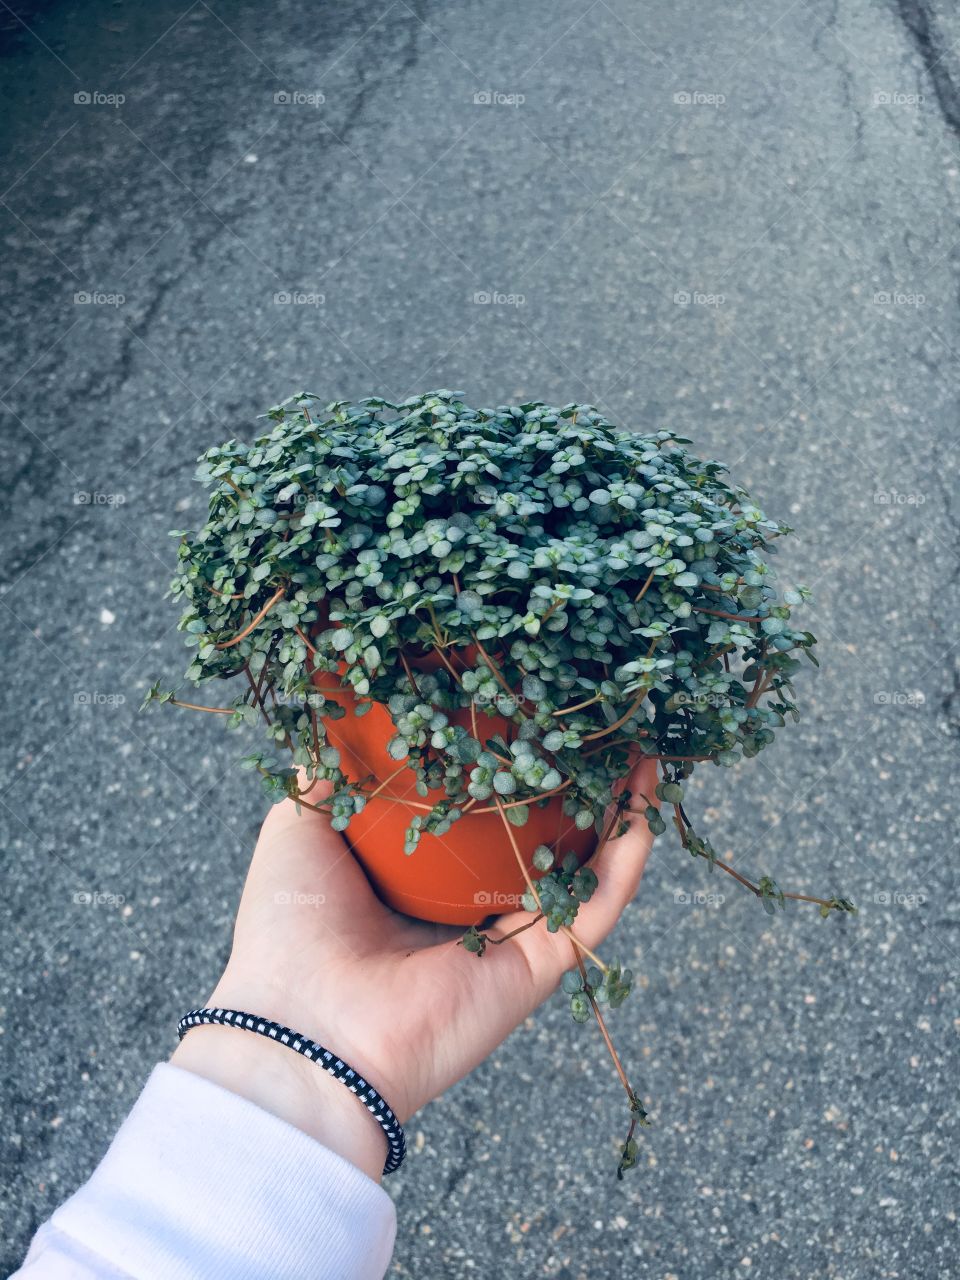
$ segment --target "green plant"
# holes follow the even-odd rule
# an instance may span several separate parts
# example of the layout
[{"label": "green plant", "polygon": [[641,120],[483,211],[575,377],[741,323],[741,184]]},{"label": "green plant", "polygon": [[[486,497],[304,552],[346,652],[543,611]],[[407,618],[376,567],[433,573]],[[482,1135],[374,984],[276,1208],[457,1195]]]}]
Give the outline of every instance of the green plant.
[{"label": "green plant", "polygon": [[[791,616],[809,594],[802,586],[778,592],[768,558],[789,528],[767,518],[742,490],[727,484],[721,464],[698,459],[668,430],[645,436],[615,428],[588,405],[468,408],[456,392],[438,391],[394,405],[380,398],[330,404],[315,421],[307,392],[268,411],[274,428],[250,445],[231,441],[204,454],[197,474],[210,493],[208,522],[197,532],[182,532],[172,593],[186,605],[180,625],[195,653],[185,676],[195,685],[237,676],[242,690],[228,707],[199,707],[224,716],[231,728],[263,721],[269,746],[244,757],[271,799],[302,798],[298,768],[333,785],[324,807],[340,831],[384,783],[347,778],[325,726],[344,714],[313,679],[319,670],[354,690],[362,712],[378,702],[388,709],[396,731],[388,747],[399,768],[413,770],[423,802],[409,826],[405,852],[413,855],[423,832],[443,834],[474,806],[496,807],[510,840],[533,806],[557,795],[579,828],[595,827],[602,842],[638,815],[661,835],[668,811],[685,850],[743,883],[771,913],[791,899],[814,902],[823,915],[854,910],[848,900],[784,893],[769,877],[754,883],[721,858],[693,826],[685,805],[685,785],[698,762],[728,767],[765,749],[788,719],[798,719],[793,679],[816,642]],[[563,982],[576,1022],[596,1016],[628,1093],[631,1121],[618,1173],[636,1162],[634,1126],[647,1118],[609,1040],[600,1007],[616,1008],[631,990],[632,974],[577,951],[578,965]],[[597,879],[562,851],[543,847],[534,858],[535,879],[524,869],[531,924],[569,931]],[[638,752],[658,758],[661,774],[655,796],[616,793]],[[515,728],[511,742],[483,731],[487,711],[504,716]],[[462,940],[479,957],[496,938],[475,927]],[[436,670],[413,673],[409,656],[439,654]],[[146,699],[195,706],[154,685]],[[470,708],[472,731],[450,722],[453,711]],[[472,654],[464,670],[446,660],[452,649]]]}]

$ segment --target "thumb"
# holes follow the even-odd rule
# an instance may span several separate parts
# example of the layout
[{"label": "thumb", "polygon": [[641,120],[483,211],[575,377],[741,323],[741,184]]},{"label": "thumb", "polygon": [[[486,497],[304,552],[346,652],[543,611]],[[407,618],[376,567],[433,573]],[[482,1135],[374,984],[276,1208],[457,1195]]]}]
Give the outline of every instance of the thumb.
[{"label": "thumb", "polygon": [[293,828],[304,834],[318,830],[329,831],[329,813],[319,812],[316,807],[328,799],[334,788],[330,782],[308,778],[305,770],[301,766],[298,770],[298,784],[301,798],[299,802],[288,798],[272,805],[265,818],[261,834],[272,838]]},{"label": "thumb", "polygon": [[[592,949],[603,940],[616,924],[624,909],[636,894],[643,871],[653,843],[653,838],[641,813],[629,815],[629,829],[622,836],[611,838],[590,865],[598,877],[598,887],[590,901],[580,907],[574,927],[575,934]],[[627,778],[626,787],[632,794],[632,809],[643,809],[646,798],[656,804],[657,764],[655,758],[644,758]]]}]

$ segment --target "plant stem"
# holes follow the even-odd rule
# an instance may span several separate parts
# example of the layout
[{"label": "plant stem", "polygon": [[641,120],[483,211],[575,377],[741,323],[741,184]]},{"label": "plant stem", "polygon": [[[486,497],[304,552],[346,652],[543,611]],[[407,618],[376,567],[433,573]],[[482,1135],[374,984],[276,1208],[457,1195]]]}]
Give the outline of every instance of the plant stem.
[{"label": "plant stem", "polygon": [[555,717],[567,715],[583,709],[592,705],[602,700],[603,695],[599,693],[575,705],[557,709],[550,714]]},{"label": "plant stem", "polygon": [[513,938],[532,927],[544,918],[542,912],[539,912],[527,922],[504,935],[496,938],[488,934],[484,935],[491,944],[495,945],[499,945]]},{"label": "plant stem", "polygon": [[303,795],[307,793],[298,793],[294,802],[326,816],[328,812],[327,808],[319,806],[304,799]]},{"label": "plant stem", "polygon": [[434,630],[436,641],[438,646],[443,647],[445,642],[438,623],[436,617],[432,602],[427,601],[427,607]]},{"label": "plant stem", "polygon": [[750,617],[723,611],[708,609],[694,603],[693,607],[698,612],[725,619],[756,624],[761,623],[764,619],[757,617]]},{"label": "plant stem", "polygon": [[223,475],[221,479],[228,484],[241,499],[245,500],[249,500],[249,494],[241,490],[231,478],[227,475]]},{"label": "plant stem", "polygon": [[306,647],[311,657],[315,657],[318,651],[298,625],[295,625],[293,629],[298,636],[302,641]]},{"label": "plant stem", "polygon": [[432,813],[435,806],[430,805],[391,794],[383,794],[383,799],[399,804],[408,806],[427,813]]},{"label": "plant stem", "polygon": [[223,650],[234,646],[242,641],[256,628],[270,610],[286,593],[286,585],[281,585],[267,603],[246,628],[230,640],[216,644],[215,649]]},{"label": "plant stem", "polygon": [[625,713],[612,724],[585,736],[582,742],[589,742],[609,735],[617,730],[630,720],[642,704],[648,693],[649,689],[643,689]]},{"label": "plant stem", "polygon": [[169,699],[170,704],[183,708],[216,714],[229,715],[234,714],[235,709],[229,708],[217,708],[184,702],[174,698]]},{"label": "plant stem", "polygon": [[775,672],[771,671],[766,671],[760,673],[754,686],[745,704],[747,708],[752,708],[756,706],[763,694],[767,692],[775,676]]},{"label": "plant stem", "polygon": [[622,1085],[627,1093],[628,1098],[632,1104],[635,1096],[635,1092],[630,1083],[608,1031],[601,1012],[587,981],[587,973],[581,955],[574,949],[576,963],[581,975],[587,995],[609,1054],[612,1060]]},{"label": "plant stem", "polygon": [[[484,741],[480,741],[480,727],[476,720],[476,704],[471,693],[470,698],[470,726],[474,732],[475,740],[485,747]],[[487,745],[485,749],[489,751],[501,764],[512,765],[513,761],[505,755],[500,755],[498,751],[492,751]],[[479,813],[493,813],[493,809],[481,809]],[[521,805],[527,802],[521,799]],[[547,795],[554,795],[551,790]]]},{"label": "plant stem", "polygon": [[607,972],[607,965],[600,959],[598,955],[583,943],[575,933],[572,928],[565,926],[561,926],[561,931],[566,934],[575,947],[594,962],[604,974]]},{"label": "plant stem", "polygon": [[396,777],[407,767],[406,760],[398,766],[398,767],[371,792],[366,795],[366,799],[368,802],[374,798]]},{"label": "plant stem", "polygon": [[401,649],[398,652],[401,663],[413,689],[414,693],[417,697],[421,697],[421,694],[406,656]]},{"label": "plant stem", "polygon": [[639,593],[635,596],[634,601],[635,604],[641,601],[652,583],[655,575],[655,567],[650,573]]},{"label": "plant stem", "polygon": [[615,747],[624,745],[628,746],[635,745],[636,741],[642,738],[647,738],[651,736],[647,730],[638,730],[635,737],[625,738],[619,738],[609,742],[603,742],[580,754],[587,757],[602,751],[609,751]]},{"label": "plant stem", "polygon": [[444,665],[454,678],[458,685],[463,685],[459,674],[446,657],[442,649],[438,646],[434,645],[434,651],[437,653]]},{"label": "plant stem", "polygon": [[515,698],[515,693],[507,683],[501,672],[493,662],[474,632],[471,632],[471,636],[481,656],[501,686],[511,698]]},{"label": "plant stem", "polygon": [[728,644],[708,654],[697,666],[697,670],[701,670],[714,660],[723,656],[734,650],[735,646]]},{"label": "plant stem", "polygon": [[[529,893],[539,903],[540,899],[533,882],[525,865],[512,829],[505,813],[505,807],[499,797],[495,797],[495,801],[517,862],[519,866]],[[603,961],[574,934],[573,930],[566,926],[561,926],[561,930],[570,938],[574,945],[591,958],[604,974],[608,968]]]},{"label": "plant stem", "polygon": [[320,747],[318,721],[317,713],[312,704],[309,708],[310,715],[315,764],[319,766]]},{"label": "plant stem", "polygon": [[[630,719],[642,703],[650,689],[643,689],[635,701],[624,715],[614,723],[585,737],[582,741],[586,742],[606,736],[615,731]],[[645,657],[650,658],[659,642],[663,637],[656,634],[651,640]]]},{"label": "plant stem", "polygon": [[[716,857],[710,864],[723,870],[757,897],[762,897],[762,892],[758,886],[728,863]],[[687,833],[689,822],[680,804],[673,805],[675,815],[674,819],[684,848],[688,848]],[[808,902],[823,906],[831,906],[829,900],[814,896],[788,892],[784,892],[782,897],[792,900]]]},{"label": "plant stem", "polygon": [[566,601],[561,598],[554,601],[543,615],[540,616],[539,621],[541,625],[553,615]]},{"label": "plant stem", "polygon": [[267,725],[271,725],[272,722],[260,693],[257,683],[254,680],[248,662],[244,664],[243,670],[252,691],[255,704],[261,712]]},{"label": "plant stem", "polygon": [[611,837],[623,813],[626,809],[625,801],[622,796],[616,803],[615,809],[595,849],[585,865],[589,865],[597,860]]},{"label": "plant stem", "polygon": [[267,677],[270,662],[277,644],[276,638],[271,642],[266,654],[257,684],[257,689],[258,697],[262,697]]},{"label": "plant stem", "polygon": [[[506,810],[535,803],[539,800],[549,798],[559,794],[568,789],[572,784],[572,780],[569,779],[557,787],[540,793],[535,797],[510,801],[505,803],[499,802],[500,807]],[[495,806],[475,811],[479,814],[497,812],[499,807]]]}]

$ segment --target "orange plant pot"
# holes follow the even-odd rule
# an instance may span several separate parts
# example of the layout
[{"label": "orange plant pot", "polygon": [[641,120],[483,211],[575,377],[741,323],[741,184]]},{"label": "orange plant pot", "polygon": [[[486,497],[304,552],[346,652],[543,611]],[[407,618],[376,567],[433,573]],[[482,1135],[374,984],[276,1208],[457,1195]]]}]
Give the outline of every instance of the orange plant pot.
[{"label": "orange plant pot", "polygon": [[[382,900],[398,911],[428,921],[467,926],[493,915],[518,908],[526,884],[499,812],[466,812],[442,837],[424,833],[412,855],[403,853],[405,832],[413,816],[426,811],[415,806],[435,803],[445,797],[441,790],[420,797],[412,769],[401,769],[385,748],[396,731],[388,709],[377,703],[364,716],[355,716],[356,700],[350,689],[330,693],[331,673],[315,673],[313,681],[348,712],[341,720],[325,720],[327,740],[341,752],[341,768],[351,781],[372,777],[371,789],[396,773],[384,789],[351,818],[344,835]],[[544,843],[561,856],[571,851],[583,862],[597,846],[596,829],[581,831],[563,811],[561,796],[555,796],[542,807],[531,807],[526,825],[510,828],[529,873],[535,848]],[[509,741],[512,727],[504,717],[480,714],[480,726],[486,737],[499,734]],[[450,721],[472,732],[470,710],[466,709],[450,714]],[[491,808],[493,800],[477,803],[479,811]]]}]

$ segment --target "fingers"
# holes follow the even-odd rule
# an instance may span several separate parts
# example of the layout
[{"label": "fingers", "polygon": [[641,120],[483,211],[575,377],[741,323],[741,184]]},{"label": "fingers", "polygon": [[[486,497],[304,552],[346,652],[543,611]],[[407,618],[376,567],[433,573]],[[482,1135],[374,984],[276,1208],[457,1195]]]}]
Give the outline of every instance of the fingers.
[{"label": "fingers", "polygon": [[[598,888],[589,902],[579,909],[573,932],[588,946],[595,947],[611,931],[625,908],[635,895],[654,839],[643,816],[628,815],[629,829],[623,836],[610,839],[592,864],[599,881]],[[656,760],[647,758],[632,771],[626,785],[635,798],[641,792],[653,799],[657,780]],[[632,803],[631,808],[643,808],[642,803]]]},{"label": "fingers", "polygon": [[263,821],[250,870],[259,879],[281,879],[300,890],[309,883],[312,892],[317,890],[321,879],[325,880],[323,891],[329,898],[335,887],[340,892],[350,885],[358,895],[370,895],[366,880],[343,837],[333,829],[327,812],[307,807],[307,803],[319,803],[330,793],[331,787],[327,782],[308,784],[304,778],[301,783],[305,795],[299,804],[290,798],[273,805]]},{"label": "fingers", "polygon": [[[598,877],[598,887],[590,901],[580,907],[572,930],[577,939],[592,950],[596,949],[615,925],[626,906],[636,893],[653,840],[641,811],[640,816],[629,815],[629,829],[623,836],[611,839],[591,864]],[[565,932],[549,933],[542,921],[516,936],[515,944],[525,955],[542,999],[549,995],[563,972],[575,966],[574,942]],[[633,770],[625,785],[633,794],[632,809],[643,808],[640,792],[653,800],[657,778],[655,760],[645,759]],[[497,932],[501,934],[530,921],[530,916],[522,911],[501,918]]]}]

